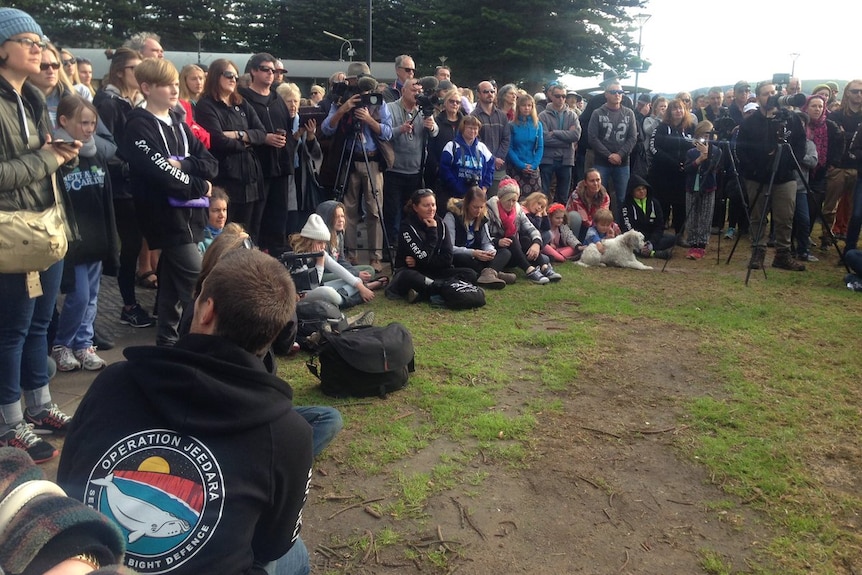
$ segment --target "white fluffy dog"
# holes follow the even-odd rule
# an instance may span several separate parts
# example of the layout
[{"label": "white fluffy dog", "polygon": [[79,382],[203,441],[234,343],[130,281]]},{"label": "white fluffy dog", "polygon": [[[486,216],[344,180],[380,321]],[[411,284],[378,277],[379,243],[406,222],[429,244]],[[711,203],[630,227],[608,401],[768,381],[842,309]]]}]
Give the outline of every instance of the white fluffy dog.
[{"label": "white fluffy dog", "polygon": [[644,235],[636,230],[631,230],[613,238],[606,239],[601,242],[605,249],[604,253],[600,253],[595,244],[588,245],[584,250],[578,263],[584,266],[612,266],[644,270],[654,269],[642,263],[636,258],[634,252],[639,252],[644,245]]}]

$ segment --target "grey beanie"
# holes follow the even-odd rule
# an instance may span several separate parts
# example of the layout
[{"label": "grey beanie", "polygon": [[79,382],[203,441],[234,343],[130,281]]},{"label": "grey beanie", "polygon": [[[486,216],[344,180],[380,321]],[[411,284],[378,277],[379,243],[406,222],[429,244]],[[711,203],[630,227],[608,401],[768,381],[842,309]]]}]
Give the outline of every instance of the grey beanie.
[{"label": "grey beanie", "polygon": [[306,223],[303,227],[300,233],[301,237],[314,240],[327,242],[331,240],[331,233],[321,216],[315,213],[310,215]]},{"label": "grey beanie", "polygon": [[4,42],[16,35],[24,33],[32,33],[37,34],[41,39],[44,35],[42,29],[30,15],[20,10],[12,8],[0,8],[0,43]]}]

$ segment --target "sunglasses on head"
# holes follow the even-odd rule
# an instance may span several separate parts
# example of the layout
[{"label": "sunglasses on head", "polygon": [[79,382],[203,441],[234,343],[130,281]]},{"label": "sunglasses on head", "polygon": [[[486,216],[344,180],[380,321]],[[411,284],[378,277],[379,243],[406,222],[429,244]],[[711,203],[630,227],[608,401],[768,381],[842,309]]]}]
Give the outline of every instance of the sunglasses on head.
[{"label": "sunglasses on head", "polygon": [[221,76],[229,80],[235,80],[239,77],[238,76],[237,74],[231,71],[226,71],[222,72]]},{"label": "sunglasses on head", "polygon": [[41,71],[46,71],[50,69],[57,70],[61,67],[59,63],[44,63],[40,64],[40,66]]}]

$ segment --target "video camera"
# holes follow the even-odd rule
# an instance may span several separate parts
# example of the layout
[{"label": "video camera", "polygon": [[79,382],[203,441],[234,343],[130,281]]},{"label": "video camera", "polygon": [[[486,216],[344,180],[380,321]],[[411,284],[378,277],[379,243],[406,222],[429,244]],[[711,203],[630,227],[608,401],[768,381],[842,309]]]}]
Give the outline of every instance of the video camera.
[{"label": "video camera", "polygon": [[342,104],[357,94],[361,94],[361,98],[358,107],[378,106],[383,104],[383,99],[381,94],[375,93],[368,93],[362,94],[363,91],[360,86],[352,86],[346,82],[340,82],[334,84],[331,91],[338,104]]},{"label": "video camera", "polygon": [[436,93],[437,92],[424,92],[417,96],[416,101],[424,118],[431,117],[436,111],[436,106],[440,104],[440,100]]}]

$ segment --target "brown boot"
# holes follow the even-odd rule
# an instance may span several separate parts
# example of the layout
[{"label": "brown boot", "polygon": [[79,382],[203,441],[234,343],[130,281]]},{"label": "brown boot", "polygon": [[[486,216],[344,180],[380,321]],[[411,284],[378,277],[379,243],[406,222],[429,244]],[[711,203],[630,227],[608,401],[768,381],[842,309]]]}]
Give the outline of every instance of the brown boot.
[{"label": "brown boot", "polygon": [[507,285],[515,284],[517,278],[515,274],[501,271],[498,271],[497,274],[498,279],[504,280]]},{"label": "brown boot", "polygon": [[777,250],[776,255],[772,263],[772,267],[793,271],[805,271],[805,265],[793,258],[789,249],[782,249]]},{"label": "brown boot", "polygon": [[506,286],[506,282],[502,279],[499,278],[497,272],[493,269],[489,267],[485,267],[482,271],[478,279],[477,284],[482,287],[490,289],[501,289]]},{"label": "brown boot", "polygon": [[749,269],[763,269],[765,256],[766,252],[765,248],[759,247],[755,247],[752,252],[751,259],[749,265]]}]

